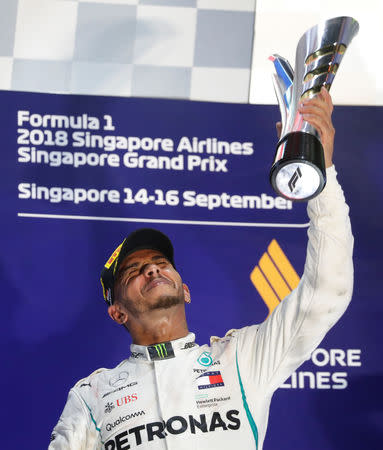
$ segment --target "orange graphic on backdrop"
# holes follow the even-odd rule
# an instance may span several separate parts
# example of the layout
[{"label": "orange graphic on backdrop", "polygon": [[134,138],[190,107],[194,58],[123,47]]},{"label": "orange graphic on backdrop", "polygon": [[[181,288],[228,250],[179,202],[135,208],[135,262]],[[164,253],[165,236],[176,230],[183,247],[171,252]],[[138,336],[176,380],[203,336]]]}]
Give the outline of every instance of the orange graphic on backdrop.
[{"label": "orange graphic on backdrop", "polygon": [[292,290],[296,288],[300,280],[299,276],[276,240],[274,238],[269,245],[266,252],[261,257],[257,266],[256,265],[250,275],[250,279],[268,308],[270,314],[274,309]]}]

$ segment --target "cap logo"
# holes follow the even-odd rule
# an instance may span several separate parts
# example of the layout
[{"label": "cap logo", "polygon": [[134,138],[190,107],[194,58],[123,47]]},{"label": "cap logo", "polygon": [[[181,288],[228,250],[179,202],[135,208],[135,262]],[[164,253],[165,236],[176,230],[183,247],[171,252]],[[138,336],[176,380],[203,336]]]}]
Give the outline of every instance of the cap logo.
[{"label": "cap logo", "polygon": [[121,243],[116,249],[110,257],[105,264],[105,268],[108,269],[109,269],[114,262],[118,256],[121,250],[123,243]]}]

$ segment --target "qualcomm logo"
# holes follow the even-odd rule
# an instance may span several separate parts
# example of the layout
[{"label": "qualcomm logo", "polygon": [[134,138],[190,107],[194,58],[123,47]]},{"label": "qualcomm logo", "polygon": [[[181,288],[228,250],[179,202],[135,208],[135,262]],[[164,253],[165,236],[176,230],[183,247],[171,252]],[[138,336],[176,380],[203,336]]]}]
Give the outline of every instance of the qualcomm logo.
[{"label": "qualcomm logo", "polygon": [[206,367],[211,365],[213,361],[211,356],[209,352],[203,352],[199,357],[197,360],[198,363]]},{"label": "qualcomm logo", "polygon": [[281,248],[274,238],[269,245],[266,251],[262,256],[250,275],[251,280],[269,310],[269,315],[282,300],[294,289],[298,286],[300,279],[294,268]]}]

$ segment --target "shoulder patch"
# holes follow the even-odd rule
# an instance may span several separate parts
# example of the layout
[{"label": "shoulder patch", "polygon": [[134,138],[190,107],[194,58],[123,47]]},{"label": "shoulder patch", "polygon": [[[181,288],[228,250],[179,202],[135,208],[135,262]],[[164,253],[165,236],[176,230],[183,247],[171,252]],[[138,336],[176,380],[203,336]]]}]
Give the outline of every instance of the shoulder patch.
[{"label": "shoulder patch", "polygon": [[210,345],[214,343],[223,342],[221,343],[226,342],[230,340],[230,338],[234,337],[238,330],[236,329],[231,329],[226,333],[224,337],[212,336],[210,338]]},{"label": "shoulder patch", "polygon": [[82,388],[87,386],[90,387],[92,382],[91,378],[100,373],[111,369],[102,368],[98,368],[100,369],[97,369],[88,376],[79,380],[75,385],[74,387]]},{"label": "shoulder patch", "polygon": [[126,360],[121,361],[118,365],[111,369],[109,368],[101,368],[97,369],[94,371],[89,375],[88,376],[77,381],[74,387],[81,388],[88,386],[88,387],[92,387],[92,380],[100,374],[103,374],[107,372],[110,372],[120,367],[125,363],[129,360],[128,359],[124,359]]}]

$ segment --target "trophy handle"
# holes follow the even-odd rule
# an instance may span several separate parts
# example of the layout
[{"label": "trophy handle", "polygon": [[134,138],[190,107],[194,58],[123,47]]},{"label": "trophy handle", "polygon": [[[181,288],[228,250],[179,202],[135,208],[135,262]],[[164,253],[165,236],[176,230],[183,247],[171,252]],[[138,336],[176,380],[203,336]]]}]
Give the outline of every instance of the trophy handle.
[{"label": "trophy handle", "polygon": [[285,128],[287,123],[287,119],[292,97],[292,89],[294,77],[294,72],[288,60],[277,54],[273,54],[268,59],[274,63],[274,73],[272,74],[272,78],[274,89],[276,95],[280,110],[282,127],[281,136],[285,135]]}]

